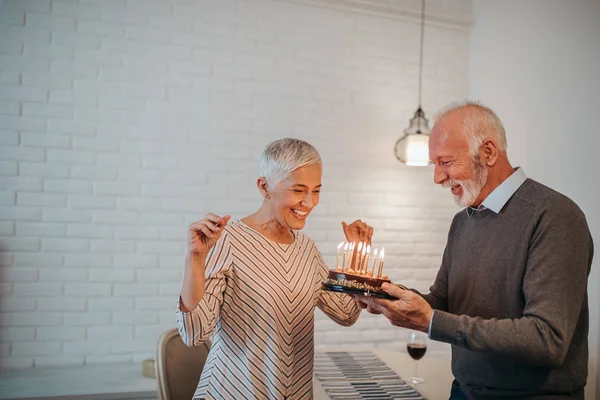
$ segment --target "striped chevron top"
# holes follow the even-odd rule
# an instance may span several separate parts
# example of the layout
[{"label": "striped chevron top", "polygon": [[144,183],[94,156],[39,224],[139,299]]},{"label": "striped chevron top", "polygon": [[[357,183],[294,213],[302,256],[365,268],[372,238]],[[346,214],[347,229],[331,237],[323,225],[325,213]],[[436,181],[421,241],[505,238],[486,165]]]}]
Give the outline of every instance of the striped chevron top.
[{"label": "striped chevron top", "polygon": [[200,344],[212,335],[212,346],[193,399],[312,399],[314,308],[318,307],[337,323],[348,326],[357,320],[360,310],[350,296],[320,290],[321,284],[328,272],[320,253],[311,239],[300,232],[295,232],[295,241],[291,244],[282,244],[272,241],[239,220],[229,223],[207,257],[205,294],[195,309],[188,313],[177,310],[177,323],[181,337],[188,346]]}]

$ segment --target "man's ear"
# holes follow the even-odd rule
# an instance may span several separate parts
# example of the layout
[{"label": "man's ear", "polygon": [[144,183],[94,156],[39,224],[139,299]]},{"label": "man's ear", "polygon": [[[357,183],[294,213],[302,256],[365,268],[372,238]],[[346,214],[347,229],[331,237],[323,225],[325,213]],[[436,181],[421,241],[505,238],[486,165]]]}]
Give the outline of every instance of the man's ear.
[{"label": "man's ear", "polygon": [[498,148],[495,142],[491,139],[486,139],[481,147],[485,164],[490,167],[496,164],[498,157],[499,151],[498,153]]},{"label": "man's ear", "polygon": [[265,199],[269,198],[269,188],[267,180],[263,177],[259,177],[257,180],[257,186],[261,194]]}]

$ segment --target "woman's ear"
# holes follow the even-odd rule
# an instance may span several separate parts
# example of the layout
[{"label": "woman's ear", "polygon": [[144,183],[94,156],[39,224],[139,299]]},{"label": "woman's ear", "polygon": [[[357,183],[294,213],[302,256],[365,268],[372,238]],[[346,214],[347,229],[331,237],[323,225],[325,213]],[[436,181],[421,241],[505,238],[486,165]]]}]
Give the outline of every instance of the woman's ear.
[{"label": "woman's ear", "polygon": [[265,178],[260,176],[257,180],[257,186],[263,198],[268,199],[269,197],[269,189],[268,184]]}]

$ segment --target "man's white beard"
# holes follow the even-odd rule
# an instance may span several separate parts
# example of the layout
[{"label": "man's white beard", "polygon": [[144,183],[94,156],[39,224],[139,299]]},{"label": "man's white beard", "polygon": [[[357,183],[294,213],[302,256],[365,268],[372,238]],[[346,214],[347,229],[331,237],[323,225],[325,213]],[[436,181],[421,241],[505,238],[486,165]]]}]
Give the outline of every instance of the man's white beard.
[{"label": "man's white beard", "polygon": [[462,195],[455,195],[454,198],[455,202],[460,206],[465,207],[471,206],[475,202],[487,180],[488,172],[486,165],[482,164],[478,159],[471,160],[472,178],[468,180],[462,180],[450,179],[442,183],[442,186],[448,188],[459,185],[462,187]]}]

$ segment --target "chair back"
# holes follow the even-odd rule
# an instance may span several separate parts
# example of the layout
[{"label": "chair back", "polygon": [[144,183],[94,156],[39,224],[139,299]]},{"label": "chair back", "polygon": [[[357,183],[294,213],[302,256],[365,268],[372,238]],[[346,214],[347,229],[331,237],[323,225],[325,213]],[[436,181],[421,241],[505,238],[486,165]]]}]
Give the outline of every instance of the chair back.
[{"label": "chair back", "polygon": [[158,384],[159,398],[162,400],[191,400],[199,382],[200,376],[208,355],[211,345],[210,340],[199,346],[193,347],[189,347],[185,345],[180,336],[177,329],[173,328],[163,333],[158,341],[155,367]]}]

